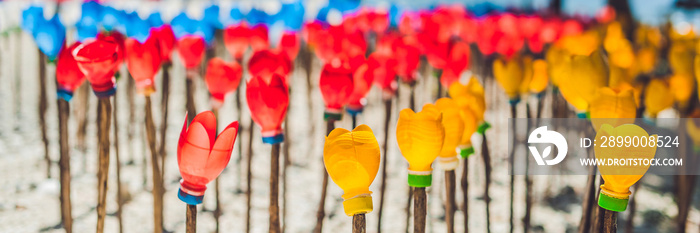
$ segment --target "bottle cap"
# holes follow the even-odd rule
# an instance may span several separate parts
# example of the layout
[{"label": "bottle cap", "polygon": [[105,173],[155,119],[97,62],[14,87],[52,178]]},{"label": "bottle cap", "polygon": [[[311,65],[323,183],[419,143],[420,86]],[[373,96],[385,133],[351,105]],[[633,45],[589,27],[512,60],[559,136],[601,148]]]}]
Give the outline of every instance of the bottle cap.
[{"label": "bottle cap", "polygon": [[487,129],[489,129],[491,127],[489,123],[485,121],[483,121],[478,127],[477,131],[478,133],[483,135]]},{"label": "bottle cap", "polygon": [[201,204],[203,201],[203,195],[201,196],[196,196],[186,193],[181,189],[179,189],[178,196],[179,199],[189,205],[194,205]]},{"label": "bottle cap", "polygon": [[333,120],[338,121],[342,119],[342,112],[339,112],[329,111],[328,110],[324,112],[324,120],[328,121],[329,120]]},{"label": "bottle cap", "polygon": [[73,96],[73,92],[69,90],[61,89],[59,88],[57,91],[57,98],[65,100],[66,102],[70,102]]},{"label": "bottle cap", "polygon": [[276,144],[280,143],[284,141],[284,134],[282,133],[280,133],[272,136],[262,137],[262,139],[263,143],[272,144]]},{"label": "bottle cap", "polygon": [[460,152],[461,157],[464,159],[468,158],[470,155],[474,154],[474,148],[471,146],[469,146],[469,147],[461,149]]},{"label": "bottle cap", "polygon": [[432,174],[422,175],[414,174],[410,174],[409,172],[408,177],[408,182],[409,186],[414,187],[430,187],[432,183]]},{"label": "bottle cap", "polygon": [[612,211],[621,212],[625,211],[627,206],[628,202],[629,199],[622,199],[609,196],[601,192],[599,195],[598,201],[598,205],[603,208]]},{"label": "bottle cap", "polygon": [[353,216],[357,214],[370,213],[373,209],[373,204],[372,199],[370,195],[360,195],[343,201],[344,210],[347,216]]}]

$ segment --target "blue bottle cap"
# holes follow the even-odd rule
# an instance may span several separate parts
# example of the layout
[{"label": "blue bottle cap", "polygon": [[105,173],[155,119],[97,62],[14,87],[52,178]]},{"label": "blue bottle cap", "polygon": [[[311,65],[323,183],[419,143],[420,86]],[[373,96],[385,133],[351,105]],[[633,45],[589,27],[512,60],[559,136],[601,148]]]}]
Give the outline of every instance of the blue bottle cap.
[{"label": "blue bottle cap", "polygon": [[185,193],[182,189],[179,189],[178,196],[179,199],[189,205],[194,205],[201,204],[203,201],[203,196],[196,196]]}]

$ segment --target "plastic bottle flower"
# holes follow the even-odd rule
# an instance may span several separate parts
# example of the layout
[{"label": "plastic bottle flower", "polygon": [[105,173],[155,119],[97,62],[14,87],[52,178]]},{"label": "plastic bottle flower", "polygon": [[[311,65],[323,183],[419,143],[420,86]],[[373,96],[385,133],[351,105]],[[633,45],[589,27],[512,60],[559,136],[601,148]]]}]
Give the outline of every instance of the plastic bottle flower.
[{"label": "plastic bottle flower", "polygon": [[[458,147],[460,150],[460,155],[462,158],[466,158],[474,153],[474,148],[472,147],[471,138],[474,133],[478,130],[482,130],[479,134],[484,134],[485,129],[489,127],[488,124],[484,123],[485,125],[483,129],[478,125],[479,123],[475,115],[471,109],[464,107],[460,107],[460,116],[464,124],[464,128],[461,140]],[[457,102],[456,98],[454,102]]]},{"label": "plastic bottle flower", "polygon": [[439,155],[439,162],[443,170],[454,170],[459,165],[459,161],[455,154],[457,154],[456,149],[459,146],[464,134],[464,126],[465,124],[461,115],[460,114],[460,109],[456,102],[449,98],[441,98],[436,101],[435,105],[442,113],[443,121],[442,121],[445,131],[444,143],[441,151]]},{"label": "plastic bottle flower", "polygon": [[396,131],[397,141],[401,152],[409,164],[408,173],[408,184],[413,187],[429,187],[432,183],[432,171],[431,164],[441,152],[445,139],[445,129],[442,123],[443,117],[439,109],[434,104],[426,104],[420,112],[415,113],[410,109],[404,109],[400,112]]},{"label": "plastic bottle flower", "polygon": [[522,62],[520,58],[515,57],[505,60],[500,58],[495,60],[493,64],[493,75],[504,90],[510,100],[511,104],[519,103],[520,99],[520,88],[524,78]]},{"label": "plastic bottle flower", "polygon": [[190,35],[186,35],[178,39],[178,51],[185,68],[190,69],[196,68],[200,63],[203,57],[206,44],[203,38],[199,36]]},{"label": "plastic bottle flower", "polygon": [[532,69],[532,77],[529,83],[528,88],[530,92],[538,95],[543,93],[547,87],[549,80],[547,62],[541,59],[536,59],[531,63]]},{"label": "plastic bottle flower", "polygon": [[289,31],[285,31],[280,39],[279,45],[279,49],[285,54],[286,54],[290,61],[294,60],[297,56],[300,48],[300,41],[298,37],[296,32]]},{"label": "plastic bottle flower", "polygon": [[60,50],[63,48],[65,40],[65,28],[62,24],[59,19],[58,14],[55,14],[52,19],[48,20],[44,20],[43,15],[38,18],[32,32],[37,45],[42,52],[48,57],[49,61],[54,61],[59,54]]},{"label": "plastic bottle flower", "polygon": [[367,71],[374,79],[374,83],[381,88],[384,94],[384,98],[391,98],[394,94],[398,86],[396,79],[396,73],[395,69],[396,65],[396,60],[391,53],[376,52],[371,54],[367,60],[368,69]]},{"label": "plastic bottle flower", "polygon": [[453,82],[458,81],[461,74],[469,65],[469,52],[470,54],[469,44],[464,42],[458,41],[453,43],[448,54],[446,67],[443,71],[442,76],[440,80],[441,84],[447,89]]},{"label": "plastic bottle flower", "polygon": [[476,118],[478,123],[482,122],[484,119],[484,115],[486,108],[485,103],[484,88],[474,76],[469,80],[467,85],[461,84],[460,82],[456,82],[451,85],[448,91],[449,95],[454,98],[457,103],[460,107],[466,107],[470,109]]},{"label": "plastic bottle flower", "polygon": [[325,64],[322,71],[319,82],[321,91],[326,107],[324,115],[324,119],[329,119],[340,120],[343,106],[349,102],[350,96],[353,92],[354,86],[353,70],[343,67],[336,68],[331,64]]},{"label": "plastic bottle flower", "polygon": [[223,38],[225,47],[232,56],[236,59],[242,59],[244,54],[248,47],[249,43],[249,38],[250,30],[245,23],[242,22],[241,24],[226,27],[223,32]]},{"label": "plastic bottle flower", "polygon": [[126,57],[127,67],[132,77],[134,78],[137,90],[141,94],[147,96],[155,92],[155,83],[154,78],[161,64],[160,55],[156,38],[152,37],[142,43],[137,40],[132,38],[128,38],[125,43],[126,51]]},{"label": "plastic bottle flower", "polygon": [[203,198],[206,186],[210,181],[216,179],[229,162],[238,131],[238,122],[235,121],[229,124],[217,137],[216,132],[217,125],[216,118],[211,111],[206,111],[196,115],[188,127],[187,116],[185,116],[185,121],[180,136],[177,149],[178,161],[178,165],[182,178],[180,182],[180,187],[178,195],[179,199],[190,205],[196,205],[202,203]]},{"label": "plastic bottle flower", "polygon": [[110,41],[102,40],[90,40],[77,46],[73,51],[73,55],[80,69],[90,83],[95,94],[100,98],[107,98],[113,95],[116,92],[115,77],[114,78],[115,68],[118,64],[118,45]]},{"label": "plastic bottle flower", "polygon": [[669,83],[665,80],[657,79],[652,79],[646,87],[644,102],[645,100],[646,111],[650,117],[655,117],[661,111],[668,108],[672,107],[674,101],[672,92],[669,87]]},{"label": "plastic bottle flower", "polygon": [[226,94],[236,91],[240,83],[242,75],[242,70],[239,64],[234,61],[229,63],[217,57],[216,57],[209,60],[206,71],[205,80],[207,87],[212,97],[212,104],[216,109],[222,106]]},{"label": "plastic bottle flower", "polygon": [[283,132],[281,127],[284,120],[289,103],[289,91],[283,77],[275,72],[268,81],[261,76],[256,76],[247,82],[246,89],[246,99],[254,121],[262,128],[263,143],[273,144],[280,143],[284,140]]},{"label": "plastic bottle flower", "polygon": [[369,187],[375,178],[379,168],[380,158],[380,152],[377,140],[372,131],[367,125],[360,125],[352,131],[340,128],[334,129],[326,138],[324,146],[324,164],[328,173],[331,178],[344,192],[342,196],[345,213],[349,216],[371,212],[373,208],[371,194]]},{"label": "plastic bottle flower", "polygon": [[596,51],[587,56],[581,55],[572,55],[563,57],[561,73],[562,77],[567,77],[558,81],[559,89],[569,104],[573,105],[576,110],[582,112],[588,111],[589,104],[594,96],[597,89],[608,85],[608,67],[600,51]]},{"label": "plastic bottle flower", "polygon": [[171,61],[170,55],[175,46],[176,39],[171,26],[166,24],[159,27],[155,27],[151,29],[151,36],[155,38],[158,44],[158,51],[159,49],[161,63],[170,63]]},{"label": "plastic bottle flower", "polygon": [[286,54],[280,51],[274,51],[265,49],[256,52],[253,54],[248,63],[248,72],[253,76],[261,76],[267,79],[271,77],[274,72],[286,78],[292,68],[292,62]]},{"label": "plastic bottle flower", "polygon": [[405,36],[394,41],[392,45],[392,50],[394,51],[394,55],[397,61],[396,68],[396,72],[399,77],[405,82],[410,84],[415,82],[416,77],[415,72],[419,66],[420,58],[421,54],[417,44],[417,40],[413,37]]},{"label": "plastic bottle flower", "polygon": [[355,115],[362,112],[366,102],[365,98],[371,89],[373,81],[373,77],[368,71],[368,64],[364,64],[358,68],[353,75],[353,91],[349,98],[348,103],[346,107],[346,111],[351,115]]},{"label": "plastic bottle flower", "polygon": [[590,105],[590,118],[596,132],[604,124],[608,124],[614,127],[630,123],[634,123],[634,118],[636,118],[636,113],[637,107],[632,90],[628,88],[613,89],[606,87],[598,88],[596,95]]},{"label": "plastic bottle flower", "polygon": [[72,97],[74,92],[85,80],[85,76],[79,68],[75,59],[73,55],[73,51],[82,43],[76,42],[68,48],[62,50],[58,57],[56,67],[57,91],[57,97],[69,101]]},{"label": "plastic bottle flower", "polygon": [[[604,180],[604,184],[600,186],[601,190],[599,195],[598,204],[601,207],[612,211],[621,212],[625,210],[631,193],[629,188],[637,182],[646,172],[650,165],[641,163],[636,165],[629,164],[625,166],[599,166],[600,172]],[[595,146],[595,155],[597,160],[620,159],[652,159],[655,157],[656,147],[644,146],[632,147],[602,147],[600,143]],[[607,137],[629,137],[636,138],[646,137],[655,142],[657,135],[650,135],[642,128],[633,124],[627,124],[615,127],[604,123],[598,131],[596,138]]]}]

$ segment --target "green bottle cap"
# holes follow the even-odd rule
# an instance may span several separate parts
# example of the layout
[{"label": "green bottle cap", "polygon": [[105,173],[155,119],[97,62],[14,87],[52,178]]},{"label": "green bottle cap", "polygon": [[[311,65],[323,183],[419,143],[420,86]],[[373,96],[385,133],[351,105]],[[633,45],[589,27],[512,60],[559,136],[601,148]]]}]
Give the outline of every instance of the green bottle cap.
[{"label": "green bottle cap", "polygon": [[329,120],[333,120],[338,121],[342,119],[342,113],[338,113],[324,112],[324,120],[328,121]]},{"label": "green bottle cap", "polygon": [[490,128],[490,124],[488,122],[484,121],[483,123],[479,125],[477,131],[478,133],[483,135],[484,134],[486,130]]},{"label": "green bottle cap", "polygon": [[408,182],[409,186],[414,187],[430,187],[432,183],[432,174],[426,175],[420,175],[408,174]]},{"label": "green bottle cap", "polygon": [[470,155],[474,154],[474,148],[470,146],[471,147],[461,149],[460,152],[461,157],[464,159],[468,158]]},{"label": "green bottle cap", "polygon": [[598,201],[598,205],[603,208],[612,211],[621,212],[625,211],[628,203],[629,199],[621,199],[609,196],[601,192],[599,195]]}]

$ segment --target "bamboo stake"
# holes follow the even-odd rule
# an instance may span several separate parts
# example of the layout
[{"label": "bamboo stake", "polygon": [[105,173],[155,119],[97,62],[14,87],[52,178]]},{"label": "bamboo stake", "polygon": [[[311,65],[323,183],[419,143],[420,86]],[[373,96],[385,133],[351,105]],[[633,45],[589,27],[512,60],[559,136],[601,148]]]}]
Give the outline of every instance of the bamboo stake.
[{"label": "bamboo stake", "polygon": [[[126,93],[128,106],[129,116],[127,127],[127,141],[128,149],[129,153],[126,154],[131,154],[127,160],[127,164],[133,164],[135,160],[134,155],[134,149],[132,145],[136,122],[135,113],[136,112],[135,107],[135,97],[134,90],[136,89],[135,85],[135,81],[129,72],[126,72],[127,77],[126,83],[127,81]],[[147,176],[144,171],[143,175],[143,182],[145,187]],[[145,168],[146,164],[141,165]],[[147,169],[142,169],[145,171]]]},{"label": "bamboo stake", "polygon": [[39,107],[38,111],[39,115],[39,126],[41,130],[42,140],[44,147],[44,157],[46,164],[46,176],[49,180],[51,177],[51,161],[49,153],[49,144],[46,127],[46,121],[45,116],[47,108],[46,85],[46,56],[40,51],[42,50],[37,49],[39,58],[39,77],[38,75],[39,83]]},{"label": "bamboo stake", "polygon": [[[220,176],[216,176],[218,177],[215,180],[215,210],[213,211],[213,215],[215,219],[215,232],[218,233],[220,229],[220,217],[222,212],[221,208],[220,199]],[[219,116],[218,108],[214,107],[213,106],[212,111],[214,115],[217,120],[216,132],[219,133],[218,123],[220,119]]]},{"label": "bamboo stake", "polygon": [[106,195],[108,183],[108,178],[109,162],[110,158],[109,153],[110,147],[109,130],[110,132],[111,113],[112,109],[110,99],[108,98],[100,98],[98,104],[98,115],[97,119],[98,123],[98,138],[99,142],[98,147],[98,161],[99,165],[97,174],[98,182],[98,193],[97,218],[97,233],[103,233],[106,214]]},{"label": "bamboo stake", "polygon": [[280,143],[272,144],[271,154],[270,193],[270,201],[269,210],[270,218],[269,233],[280,233],[279,204],[279,163]]},{"label": "bamboo stake", "polygon": [[151,100],[150,96],[145,96],[146,103],[145,106],[145,121],[147,138],[151,155],[153,188],[152,192],[154,200],[153,204],[154,206],[154,233],[163,233],[163,186],[158,160],[158,152],[156,149],[155,126],[153,122]]},{"label": "bamboo stake", "polygon": [[366,233],[366,225],[365,214],[355,214],[357,215],[353,215],[353,227],[352,232],[355,233]]},{"label": "bamboo stake", "polygon": [[166,137],[168,122],[168,114],[169,92],[170,87],[169,82],[170,77],[169,70],[171,64],[162,64],[162,81],[161,104],[162,120],[161,124],[160,133],[160,146],[158,150],[161,157],[161,178],[164,179],[165,175],[165,160],[167,156],[165,148],[166,142]]},{"label": "bamboo stake", "polygon": [[197,209],[196,205],[187,205],[186,214],[186,233],[196,233],[196,225]]},{"label": "bamboo stake", "polygon": [[425,233],[426,219],[426,212],[427,214],[426,208],[427,202],[426,198],[425,187],[413,187],[414,193],[414,233]]},{"label": "bamboo stake", "polygon": [[188,121],[192,121],[197,112],[196,111],[194,100],[194,80],[196,73],[196,71],[188,69],[186,72],[187,77],[186,78],[186,106],[187,112],[191,113],[192,114],[188,114]]},{"label": "bamboo stake", "polygon": [[[514,229],[514,189],[515,185],[514,166],[514,155],[515,151],[514,149],[509,152],[510,172],[511,172],[510,181],[510,190],[509,209],[510,213],[509,218],[509,222],[510,226],[509,233],[513,233]],[[514,126],[515,124],[515,119],[517,116],[517,112],[516,108],[517,104],[513,103],[510,104],[511,110],[511,117],[512,117],[511,121]],[[516,139],[515,134],[515,128],[513,128],[513,143]]]},{"label": "bamboo stake", "polygon": [[[382,232],[381,229],[382,217],[385,195],[386,186],[387,166],[387,156],[382,156],[382,173],[380,189],[380,196],[378,213],[378,217],[377,232]],[[383,151],[385,155],[388,153],[388,148],[389,130],[391,117],[392,103],[392,98],[384,99],[385,111],[384,132]]]},{"label": "bamboo stake", "polygon": [[455,200],[456,188],[456,175],[454,169],[449,171],[445,171],[446,198],[445,202],[446,212],[446,225],[448,233],[454,233],[454,216],[456,208]]},{"label": "bamboo stake", "polygon": [[491,181],[491,170],[490,155],[488,145],[487,137],[484,132],[482,143],[482,156],[484,164],[485,175],[484,194],[484,198],[486,209],[485,207],[486,217],[486,228],[487,232],[490,232],[490,205],[491,199],[489,194],[489,190]]},{"label": "bamboo stake", "polygon": [[114,132],[113,130],[114,137],[115,157],[116,163],[117,195],[116,199],[117,203],[117,207],[116,216],[118,220],[119,232],[122,233],[123,231],[122,207],[124,203],[122,199],[121,177],[120,173],[121,167],[120,161],[119,146],[119,139],[118,126],[119,128],[118,119],[118,111],[117,113],[118,106],[117,97],[116,92],[114,96],[113,95],[114,101],[113,116]]},{"label": "bamboo stake", "polygon": [[[408,188],[407,203],[405,210],[406,214],[406,218],[405,220],[406,224],[405,231],[407,233],[409,233],[410,227],[409,223],[410,221],[411,214],[410,210],[413,197],[413,188],[409,186]],[[409,101],[409,108],[415,111],[415,92],[416,84],[416,82],[409,83],[410,90]]]},{"label": "bamboo stake", "polygon": [[[289,140],[292,138],[287,138],[285,143],[283,144],[284,164],[283,162],[282,179],[283,184],[282,195],[282,202],[283,204],[282,209],[282,213],[281,232],[283,233],[286,231],[287,221],[287,188],[288,190],[287,173],[288,169],[291,164],[290,153],[289,149],[291,144]],[[285,117],[284,128],[284,135],[290,135],[288,131],[288,123],[289,117]]]},{"label": "bamboo stake", "polygon": [[[328,175],[327,171],[324,166],[322,170],[323,172],[322,191],[316,216],[317,218],[317,222],[315,227],[313,231],[315,233],[321,233],[322,229],[323,221],[325,217],[325,202],[327,191]],[[329,118],[326,122],[326,136],[330,134],[334,127],[335,120]]]},{"label": "bamboo stake", "polygon": [[70,154],[68,122],[70,111],[69,103],[65,99],[59,98],[57,101],[58,108],[59,128],[60,160],[59,158],[60,178],[60,183],[61,187],[60,190],[61,214],[63,227],[67,233],[72,233],[72,222],[73,222],[71,206],[70,185],[71,178],[70,169]]},{"label": "bamboo stake", "polygon": [[249,129],[248,136],[247,161],[247,166],[246,183],[247,187],[246,192],[247,203],[246,214],[246,233],[250,233],[250,223],[251,218],[250,214],[251,206],[252,181],[252,171],[251,173],[252,165],[253,145],[252,141],[254,130],[253,132],[253,127],[254,123],[251,117],[248,125]]},{"label": "bamboo stake", "polygon": [[617,231],[617,212],[608,210],[598,206],[599,210],[604,214],[602,214],[603,218],[603,224],[601,227],[600,232],[603,233],[616,233]]},{"label": "bamboo stake", "polygon": [[463,198],[462,209],[464,221],[464,232],[467,233],[469,232],[468,227],[469,218],[468,217],[468,205],[469,200],[468,189],[468,157],[463,159],[463,170],[462,174],[461,183]]}]

